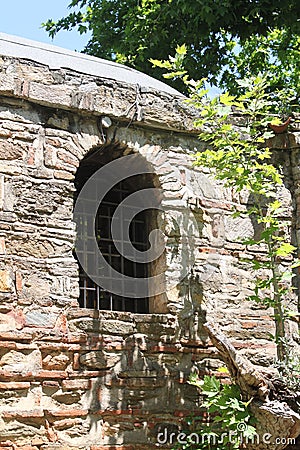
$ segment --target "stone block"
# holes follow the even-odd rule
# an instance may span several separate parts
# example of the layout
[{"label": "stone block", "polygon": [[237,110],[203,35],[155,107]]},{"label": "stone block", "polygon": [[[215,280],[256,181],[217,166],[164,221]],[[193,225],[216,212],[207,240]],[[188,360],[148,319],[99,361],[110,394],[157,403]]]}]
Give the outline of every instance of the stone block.
[{"label": "stone block", "polygon": [[27,312],[25,312],[25,325],[31,327],[53,328],[55,323],[56,318],[57,316],[53,313],[37,309],[34,309]]},{"label": "stone block", "polygon": [[70,390],[89,390],[91,386],[91,380],[83,379],[75,379],[71,380],[67,379],[69,380],[64,380],[62,381],[62,385],[63,389]]},{"label": "stone block", "polygon": [[116,365],[121,359],[121,355],[115,354],[117,355],[105,353],[101,351],[92,351],[81,355],[79,360],[81,365],[92,368],[101,369],[111,368],[112,367]]},{"label": "stone block", "polygon": [[73,180],[74,178],[74,174],[69,172],[65,170],[54,170],[54,176],[56,179],[63,180]]},{"label": "stone block", "polygon": [[65,430],[72,427],[82,425],[82,419],[74,418],[76,419],[68,419],[56,420],[53,425],[56,431],[57,430]]},{"label": "stone block", "polygon": [[12,290],[12,280],[8,271],[6,270],[0,270],[0,292],[11,292]]},{"label": "stone block", "polygon": [[14,331],[16,328],[16,322],[15,318],[8,314],[1,314],[0,312],[0,331]]},{"label": "stone block", "polygon": [[81,397],[80,393],[79,392],[69,391],[59,391],[55,393],[52,396],[53,399],[58,402],[65,405],[71,405],[75,403],[78,403]]},{"label": "stone block", "polygon": [[70,358],[67,354],[61,353],[57,355],[49,354],[43,359],[43,368],[47,370],[65,370],[67,366],[70,362]]},{"label": "stone block", "polygon": [[24,150],[15,143],[1,140],[0,151],[0,159],[5,160],[20,160],[23,158]]},{"label": "stone block", "polygon": [[123,336],[127,335],[132,334],[136,331],[135,327],[133,323],[120,321],[116,320],[112,321],[111,320],[107,320],[105,321],[101,321],[101,325],[100,329],[102,333],[107,334],[114,334]]},{"label": "stone block", "polygon": [[14,350],[11,350],[1,356],[0,361],[0,366],[3,370],[8,371],[22,373],[31,372],[35,372],[41,368],[41,354],[39,350],[35,350],[28,352],[22,352]]}]

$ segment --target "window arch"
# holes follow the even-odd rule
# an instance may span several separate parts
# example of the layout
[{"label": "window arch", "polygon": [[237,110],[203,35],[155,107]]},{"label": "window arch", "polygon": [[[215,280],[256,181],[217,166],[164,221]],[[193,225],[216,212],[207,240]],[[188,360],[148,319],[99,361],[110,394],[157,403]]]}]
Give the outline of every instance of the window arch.
[{"label": "window arch", "polygon": [[[145,174],[141,169],[141,175],[135,175],[123,180],[112,186],[100,203],[95,219],[95,226],[93,230],[87,218],[88,212],[84,211],[76,219],[78,232],[77,237],[83,240],[83,246],[76,250],[78,259],[85,262],[84,267],[90,268],[86,273],[79,261],[79,286],[80,292],[79,303],[81,307],[103,310],[125,311],[137,313],[149,313],[149,293],[141,298],[136,296],[133,283],[133,293],[129,296],[117,295],[108,289],[104,289],[93,281],[93,274],[95,257],[92,243],[95,234],[99,250],[110,267],[125,276],[137,278],[144,278],[146,283],[147,278],[153,274],[153,268],[150,263],[141,262],[138,257],[133,260],[128,259],[121,249],[128,244],[125,232],[121,226],[120,231],[121,238],[118,249],[111,231],[112,219],[119,204],[132,194],[146,188],[154,187],[153,174]],[[93,150],[83,159],[78,169],[75,180],[76,194],[76,199],[84,185],[98,169],[122,155],[123,150],[109,146]],[[129,226],[129,240],[137,253],[147,251],[150,246],[148,238],[149,234],[156,226],[156,219],[157,211],[153,209],[139,211],[132,219]],[[115,277],[106,276],[106,283],[113,285]],[[145,166],[145,159],[139,156],[141,166]],[[95,183],[95,198],[98,198],[97,185]],[[85,198],[84,203],[89,204],[91,198]]]}]

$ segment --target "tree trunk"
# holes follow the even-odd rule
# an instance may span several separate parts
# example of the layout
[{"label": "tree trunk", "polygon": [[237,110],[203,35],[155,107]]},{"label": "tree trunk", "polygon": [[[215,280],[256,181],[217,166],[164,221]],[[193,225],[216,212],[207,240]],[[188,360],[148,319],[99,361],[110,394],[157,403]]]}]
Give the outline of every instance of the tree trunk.
[{"label": "tree trunk", "polygon": [[300,434],[300,416],[283,401],[272,398],[276,396],[276,390],[272,382],[272,377],[276,378],[277,371],[271,369],[265,372],[256,369],[253,364],[244,358],[238,355],[235,349],[223,333],[218,330],[210,323],[205,323],[204,328],[208,334],[212,342],[219,352],[229,371],[233,381],[239,386],[243,397],[246,400],[253,399],[250,405],[251,412],[257,421],[255,426],[257,431],[257,436],[254,436],[252,441],[244,442],[245,448],[249,450],[282,450],[295,443],[296,439]]}]

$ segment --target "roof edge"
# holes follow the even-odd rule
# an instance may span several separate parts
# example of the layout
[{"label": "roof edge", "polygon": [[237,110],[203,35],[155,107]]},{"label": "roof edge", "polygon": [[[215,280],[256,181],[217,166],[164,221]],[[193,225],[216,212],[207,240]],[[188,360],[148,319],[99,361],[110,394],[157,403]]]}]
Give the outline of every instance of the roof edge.
[{"label": "roof edge", "polygon": [[184,97],[181,93],[166,84],[132,68],[107,60],[88,55],[56,46],[4,33],[0,33],[0,54],[3,56],[13,57],[31,60],[46,65],[51,69],[69,69],[92,76],[97,76],[131,84],[138,85],[143,88],[149,88],[175,96]]}]

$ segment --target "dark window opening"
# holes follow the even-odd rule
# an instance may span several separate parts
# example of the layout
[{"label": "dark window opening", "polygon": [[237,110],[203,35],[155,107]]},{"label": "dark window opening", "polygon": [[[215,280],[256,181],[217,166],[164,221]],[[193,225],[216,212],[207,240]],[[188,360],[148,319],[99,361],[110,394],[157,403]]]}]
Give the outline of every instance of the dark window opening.
[{"label": "dark window opening", "polygon": [[[134,261],[127,259],[116,247],[116,243],[111,236],[111,224],[114,213],[119,204],[132,193],[149,186],[149,180],[145,183],[143,176],[136,175],[114,185],[103,199],[98,209],[94,231],[88,224],[83,215],[80,221],[80,233],[84,240],[83,256],[89,260],[89,267],[93,268],[93,250],[89,246],[95,232],[99,249],[105,259],[111,267],[121,274],[136,278],[146,278],[152,275],[148,263],[139,262],[137,257]],[[81,307],[102,310],[127,311],[137,313],[149,313],[149,298],[135,298],[133,291],[131,297],[124,297],[105,290],[90,278],[79,264],[79,284],[80,292],[79,303]],[[140,251],[145,251],[149,249],[149,243],[148,238],[154,211],[146,210],[136,214],[130,222],[129,231],[130,241],[134,248]],[[89,160],[79,168],[76,179],[77,194],[91,175],[102,166],[97,160],[97,165]],[[121,229],[121,239],[119,243],[122,248],[127,242]],[[113,284],[115,279],[106,278]],[[91,199],[86,199],[87,203]]]}]

